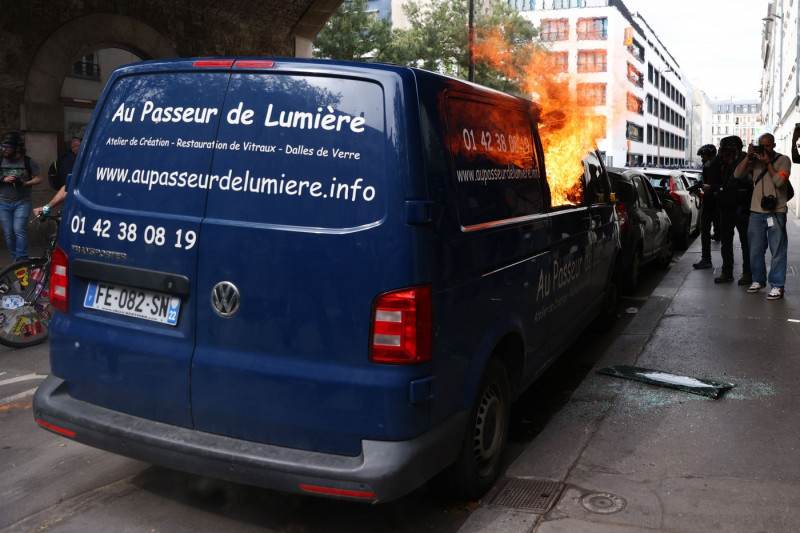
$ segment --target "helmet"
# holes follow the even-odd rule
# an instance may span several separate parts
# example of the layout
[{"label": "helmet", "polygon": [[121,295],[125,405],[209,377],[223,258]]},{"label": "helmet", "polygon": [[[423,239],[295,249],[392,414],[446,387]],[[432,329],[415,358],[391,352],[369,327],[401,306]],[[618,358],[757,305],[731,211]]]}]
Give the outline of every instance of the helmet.
[{"label": "helmet", "polygon": [[18,149],[24,147],[24,139],[22,135],[18,132],[7,132],[2,137],[2,145],[10,145]]},{"label": "helmet", "polygon": [[711,144],[707,144],[700,147],[697,152],[697,156],[707,156],[712,157],[716,156],[717,151],[715,146]]}]

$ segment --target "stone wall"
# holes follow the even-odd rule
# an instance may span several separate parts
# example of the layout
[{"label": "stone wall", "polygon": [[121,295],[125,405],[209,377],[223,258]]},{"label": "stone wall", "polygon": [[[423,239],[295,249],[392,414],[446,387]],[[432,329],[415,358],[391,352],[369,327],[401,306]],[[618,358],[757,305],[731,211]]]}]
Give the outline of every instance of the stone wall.
[{"label": "stone wall", "polygon": [[45,182],[34,191],[34,205],[42,205],[53,195],[46,183],[46,170],[62,148],[59,143],[64,127],[63,107],[60,98],[61,84],[73,64],[86,54],[102,48],[121,48],[148,59],[179,57],[225,56],[282,56],[309,55],[311,41],[343,0],[196,0],[189,2],[178,0],[0,0],[0,132],[15,130],[25,132],[28,154],[40,164]]}]

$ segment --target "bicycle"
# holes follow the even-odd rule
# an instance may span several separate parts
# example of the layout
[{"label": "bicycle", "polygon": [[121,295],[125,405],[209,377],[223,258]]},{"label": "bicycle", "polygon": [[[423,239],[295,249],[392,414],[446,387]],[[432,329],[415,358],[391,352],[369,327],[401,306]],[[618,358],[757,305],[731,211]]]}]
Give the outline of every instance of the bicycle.
[{"label": "bicycle", "polygon": [[38,344],[47,340],[49,336],[49,324],[53,314],[53,310],[49,302],[49,290],[50,264],[52,252],[55,247],[61,217],[60,213],[41,214],[34,219],[38,224],[40,230],[43,221],[55,221],[55,232],[50,223],[46,229],[49,233],[49,244],[45,246],[44,257],[30,257],[16,262],[0,270],[0,344],[13,348],[21,348]]}]

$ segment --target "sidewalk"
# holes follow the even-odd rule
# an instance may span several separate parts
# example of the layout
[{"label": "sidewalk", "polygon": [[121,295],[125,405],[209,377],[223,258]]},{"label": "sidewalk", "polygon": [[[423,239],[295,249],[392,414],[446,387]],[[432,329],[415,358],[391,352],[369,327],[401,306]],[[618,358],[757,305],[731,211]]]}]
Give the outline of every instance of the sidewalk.
[{"label": "sidewalk", "polygon": [[[712,278],[722,265],[718,245],[711,248],[715,271],[691,269],[701,252],[699,239],[673,264],[661,284],[596,365],[595,370],[609,365],[632,365],[736,384],[719,400],[590,372],[565,406],[507,470],[506,477],[564,484],[550,511],[539,515],[508,504],[496,487],[462,527],[460,533],[539,533],[684,532],[712,531],[737,532],[800,532],[800,514],[795,510],[800,498],[800,322],[800,222],[789,212],[789,253],[785,300],[767,301],[765,289],[754,295],[735,284],[714,285]],[[741,254],[736,248],[734,277],[741,275]]]}]

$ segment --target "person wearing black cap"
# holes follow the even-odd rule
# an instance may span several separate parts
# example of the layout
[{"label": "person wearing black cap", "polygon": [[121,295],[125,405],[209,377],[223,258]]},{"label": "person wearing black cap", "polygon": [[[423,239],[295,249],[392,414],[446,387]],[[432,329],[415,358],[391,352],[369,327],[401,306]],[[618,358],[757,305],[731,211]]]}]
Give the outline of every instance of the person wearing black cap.
[{"label": "person wearing black cap", "polygon": [[742,251],[743,273],[737,284],[749,286],[752,282],[749,248],[747,236],[750,211],[750,203],[753,189],[752,183],[747,180],[739,180],[734,178],[734,172],[738,164],[747,156],[742,150],[744,144],[739,136],[730,136],[723,138],[720,142],[719,156],[720,162],[721,186],[716,198],[720,211],[721,254],[723,262],[720,275],[714,278],[714,283],[728,283],[733,281],[733,271],[734,259],[733,246],[734,228],[738,234]]},{"label": "person wearing black cap", "polygon": [[31,199],[32,187],[41,181],[40,169],[39,165],[25,154],[24,139],[19,132],[8,132],[2,136],[2,150],[3,158],[0,167],[2,174],[0,178],[0,219],[9,252],[13,255],[15,261],[27,258],[28,246],[28,237],[27,230],[28,220],[31,210]]},{"label": "person wearing black cap", "polygon": [[717,152],[716,147],[707,143],[698,150],[697,155],[701,157],[703,165],[703,201],[701,215],[701,259],[692,265],[696,269],[713,268],[710,248],[712,223],[718,219],[718,211],[716,195],[721,185],[720,160],[716,158]]}]

